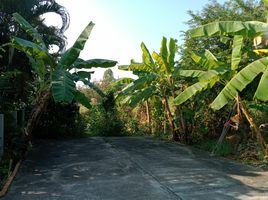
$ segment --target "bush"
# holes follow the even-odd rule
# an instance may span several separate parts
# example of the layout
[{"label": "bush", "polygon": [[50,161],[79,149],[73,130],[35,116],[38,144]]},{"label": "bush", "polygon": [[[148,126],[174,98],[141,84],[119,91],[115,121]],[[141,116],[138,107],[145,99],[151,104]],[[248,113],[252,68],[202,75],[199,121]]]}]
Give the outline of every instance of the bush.
[{"label": "bush", "polygon": [[85,131],[86,126],[84,121],[79,113],[79,108],[78,104],[74,102],[70,104],[63,104],[55,103],[52,99],[48,105],[46,112],[41,116],[39,123],[33,134],[35,138],[62,138],[70,137],[83,136]]},{"label": "bush", "polygon": [[[228,142],[224,140],[222,144],[216,149],[214,153],[219,156],[225,156],[232,155],[234,154],[234,150],[231,144]],[[206,151],[211,152],[215,149],[217,142],[217,140],[207,140],[202,142],[197,145],[196,146],[201,149]]]},{"label": "bush", "polygon": [[86,125],[86,131],[88,135],[93,136],[121,136],[125,135],[124,123],[120,120],[116,111],[110,111],[106,112],[102,105],[94,105],[90,110],[83,114],[83,118],[85,119]]}]

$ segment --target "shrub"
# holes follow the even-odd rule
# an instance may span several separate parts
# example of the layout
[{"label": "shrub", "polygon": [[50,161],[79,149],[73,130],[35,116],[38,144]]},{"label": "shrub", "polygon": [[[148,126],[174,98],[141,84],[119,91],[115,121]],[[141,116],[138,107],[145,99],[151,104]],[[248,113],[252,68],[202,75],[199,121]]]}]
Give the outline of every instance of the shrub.
[{"label": "shrub", "polygon": [[70,104],[63,104],[55,103],[51,98],[51,100],[47,108],[45,113],[41,116],[41,118],[37,127],[34,131],[34,137],[39,138],[59,138],[64,137],[62,138],[78,136],[83,136],[83,135],[85,131],[85,125],[84,121],[80,115],[79,112],[79,108],[78,104],[74,102]]}]

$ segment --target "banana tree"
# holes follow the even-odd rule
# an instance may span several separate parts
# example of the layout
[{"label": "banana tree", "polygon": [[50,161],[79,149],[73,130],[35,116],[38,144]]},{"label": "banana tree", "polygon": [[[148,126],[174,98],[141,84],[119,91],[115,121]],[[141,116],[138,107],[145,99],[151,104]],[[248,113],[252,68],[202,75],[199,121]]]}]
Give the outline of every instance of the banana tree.
[{"label": "banana tree", "polygon": [[121,93],[120,96],[127,95],[126,101],[133,107],[139,102],[145,101],[153,96],[157,96],[161,98],[167,115],[170,127],[172,131],[173,136],[173,140],[177,141],[179,139],[177,126],[169,104],[169,98],[172,97],[173,98],[177,96],[175,92],[177,89],[174,80],[175,79],[174,74],[176,70],[175,61],[176,44],[176,40],[171,38],[167,46],[167,39],[163,37],[161,46],[160,53],[153,52],[152,56],[144,43],[141,44],[142,54],[142,63],[137,63],[132,60],[130,66],[120,66],[119,69],[124,70],[133,71],[134,75],[138,75],[138,79],[135,80],[131,83],[126,86]]},{"label": "banana tree", "polygon": [[[21,27],[32,39],[31,41],[15,37],[12,40],[11,45],[16,48],[26,53],[26,55],[30,58],[33,68],[43,83],[43,87],[39,89],[37,98],[35,99],[33,111],[25,129],[26,135],[31,135],[34,127],[37,123],[41,113],[43,112],[48,102],[49,98],[54,97],[55,102],[70,103],[75,99],[87,107],[91,107],[89,101],[82,92],[76,89],[76,81],[85,81],[87,76],[88,78],[91,72],[83,71],[84,68],[101,67],[113,67],[117,62],[115,61],[100,59],[83,60],[78,58],[85,45],[86,42],[93,28],[94,24],[91,22],[87,25],[75,42],[73,46],[64,53],[58,58],[53,57],[49,52],[45,45],[45,44],[40,35],[24,18],[17,13],[13,14],[14,20],[19,23]],[[82,70],[78,72],[72,69],[79,69]]]},{"label": "banana tree", "polygon": [[[256,135],[256,137],[260,145],[266,153],[268,155],[267,145],[259,129],[245,106],[240,100],[239,93],[259,75],[262,74],[258,87],[255,92],[254,98],[263,101],[267,101],[268,97],[266,89],[268,84],[268,80],[267,76],[268,72],[268,58],[266,57],[256,60],[239,70],[238,69],[241,58],[241,49],[244,38],[248,38],[253,39],[259,36],[263,36],[266,30],[268,30],[268,24],[256,21],[251,22],[228,21],[216,22],[207,24],[192,30],[190,32],[191,37],[195,38],[200,37],[223,36],[233,36],[233,49],[231,59],[231,65],[229,68],[231,71],[231,79],[226,79],[225,73],[221,74],[219,73],[215,76],[217,80],[224,83],[224,87],[211,104],[210,107],[215,110],[219,110],[229,102],[235,99],[239,102],[242,111],[246,118],[250,124],[253,131]],[[180,104],[187,100],[198,92],[202,91],[211,87],[214,85],[213,78],[208,80],[202,78],[203,75],[208,73],[211,71],[210,70],[200,73],[194,73],[189,77],[199,76],[199,82],[188,88],[175,99],[175,104]]]}]

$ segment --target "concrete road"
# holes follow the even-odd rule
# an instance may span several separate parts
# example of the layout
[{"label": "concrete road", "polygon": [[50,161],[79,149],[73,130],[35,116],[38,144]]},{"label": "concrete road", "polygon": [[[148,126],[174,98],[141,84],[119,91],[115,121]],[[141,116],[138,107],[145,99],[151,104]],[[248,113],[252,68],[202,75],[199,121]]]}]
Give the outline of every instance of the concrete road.
[{"label": "concrete road", "polygon": [[268,172],[263,172],[251,167],[244,166],[232,161],[211,157],[207,154],[198,150],[170,142],[138,137],[127,137],[123,138],[88,138],[60,141],[41,141],[36,143],[24,162],[7,195],[3,200],[178,200],[182,199],[187,200],[205,200],[240,199],[244,200],[251,199],[268,199]]}]

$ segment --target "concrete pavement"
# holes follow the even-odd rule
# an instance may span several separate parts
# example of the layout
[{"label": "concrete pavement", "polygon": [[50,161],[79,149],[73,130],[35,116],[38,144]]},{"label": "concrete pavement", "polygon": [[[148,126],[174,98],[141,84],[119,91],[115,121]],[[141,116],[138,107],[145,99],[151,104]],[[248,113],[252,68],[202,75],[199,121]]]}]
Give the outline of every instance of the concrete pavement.
[{"label": "concrete pavement", "polygon": [[84,138],[71,140],[57,141],[40,141],[36,143],[24,162],[7,195],[3,200],[118,200],[209,200],[240,199],[244,200],[251,199],[268,199],[268,172],[263,172],[254,168],[242,165],[235,162],[209,156],[208,154],[193,148],[171,142],[155,140],[150,138],[132,137],[116,137],[114,138]]}]

